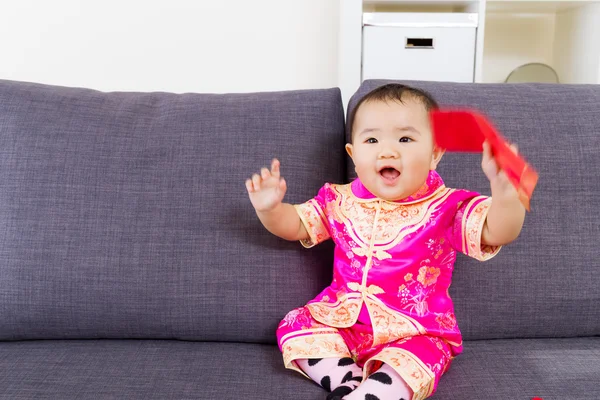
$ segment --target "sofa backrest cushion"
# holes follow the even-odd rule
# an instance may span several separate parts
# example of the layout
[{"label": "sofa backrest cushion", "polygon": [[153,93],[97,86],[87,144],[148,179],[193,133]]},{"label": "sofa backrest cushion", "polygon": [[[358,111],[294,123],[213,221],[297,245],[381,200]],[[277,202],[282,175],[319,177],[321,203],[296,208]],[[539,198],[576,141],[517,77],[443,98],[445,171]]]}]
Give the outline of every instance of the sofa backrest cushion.
[{"label": "sofa backrest cushion", "polygon": [[0,80],[0,339],[107,338],[168,338],[275,343],[275,328],[286,312],[305,303],[331,280],[332,250],[326,245],[309,251],[273,236],[262,227],[249,201],[243,181],[278,156],[289,189],[285,201],[299,203],[313,197],[324,182],[341,182],[344,178],[344,120],[340,89],[330,89],[248,94],[106,93],[90,90]]},{"label": "sofa backrest cushion", "polygon": [[[511,338],[516,337],[558,337],[600,335],[600,248],[597,244],[600,236],[600,85],[502,84],[479,84],[401,81],[430,92],[442,106],[457,108],[475,108],[487,115],[502,134],[517,145],[520,152],[539,173],[539,180],[520,237],[514,242],[504,247],[496,257],[482,263],[458,254],[450,293],[455,304],[457,320],[465,339]],[[448,187],[472,189],[486,195],[490,194],[489,182],[481,171],[481,154],[446,153],[437,169]],[[350,102],[349,111],[369,91],[390,81],[372,80],[365,81]],[[348,163],[349,178],[354,177],[353,165]]]}]

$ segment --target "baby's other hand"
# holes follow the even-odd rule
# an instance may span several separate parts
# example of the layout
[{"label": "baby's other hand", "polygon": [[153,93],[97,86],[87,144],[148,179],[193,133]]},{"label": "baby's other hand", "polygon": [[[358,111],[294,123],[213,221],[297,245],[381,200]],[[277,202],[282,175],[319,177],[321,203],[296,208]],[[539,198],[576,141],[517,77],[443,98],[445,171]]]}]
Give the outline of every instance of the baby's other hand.
[{"label": "baby's other hand", "polygon": [[253,174],[252,179],[247,179],[245,183],[251,203],[258,212],[269,212],[282,203],[287,188],[285,180],[280,175],[280,163],[277,159],[273,159],[270,170],[265,167],[261,169],[261,174]]}]

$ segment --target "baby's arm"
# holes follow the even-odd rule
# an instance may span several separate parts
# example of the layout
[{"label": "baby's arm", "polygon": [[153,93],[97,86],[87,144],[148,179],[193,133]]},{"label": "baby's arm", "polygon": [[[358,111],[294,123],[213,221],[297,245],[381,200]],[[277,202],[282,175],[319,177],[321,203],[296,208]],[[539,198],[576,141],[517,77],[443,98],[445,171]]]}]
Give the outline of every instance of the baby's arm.
[{"label": "baby's arm", "polygon": [[285,180],[280,175],[280,162],[275,158],[272,162],[270,171],[266,168],[261,168],[261,174],[254,174],[251,179],[246,179],[246,186],[250,200],[255,209],[257,216],[268,231],[284,239],[292,241],[308,239],[309,235],[293,205],[282,202],[284,196],[287,188]]},{"label": "baby's arm", "polygon": [[[484,143],[484,150],[482,164],[482,169],[490,181],[492,202],[482,232],[482,243],[491,246],[497,246],[507,244],[516,239],[519,235],[523,225],[525,216],[525,209],[520,200],[517,191],[508,179],[504,172],[499,169],[492,155],[490,147],[487,143]],[[517,147],[512,147],[515,151]]]}]

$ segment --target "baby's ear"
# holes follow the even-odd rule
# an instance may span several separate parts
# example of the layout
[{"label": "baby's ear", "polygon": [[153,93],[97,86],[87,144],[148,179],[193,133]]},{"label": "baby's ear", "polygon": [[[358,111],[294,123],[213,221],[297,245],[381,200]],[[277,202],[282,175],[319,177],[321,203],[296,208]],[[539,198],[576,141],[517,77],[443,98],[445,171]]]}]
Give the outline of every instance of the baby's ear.
[{"label": "baby's ear", "polygon": [[430,170],[435,170],[445,152],[445,149],[443,149],[437,146],[435,146],[433,150],[431,163],[430,166]]},{"label": "baby's ear", "polygon": [[353,158],[353,145],[351,143],[347,143],[345,146],[346,151],[351,158]]}]

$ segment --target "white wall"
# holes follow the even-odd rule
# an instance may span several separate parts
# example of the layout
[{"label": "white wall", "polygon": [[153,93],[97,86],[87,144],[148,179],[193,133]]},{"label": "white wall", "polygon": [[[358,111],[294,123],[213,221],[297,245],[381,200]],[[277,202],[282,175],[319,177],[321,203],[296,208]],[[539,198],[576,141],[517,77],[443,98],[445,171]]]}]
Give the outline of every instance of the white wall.
[{"label": "white wall", "polygon": [[333,87],[338,86],[338,62],[339,0],[50,0],[15,0],[0,2],[0,79],[22,80],[69,86],[83,86],[107,91],[120,90],[191,92],[242,92]]},{"label": "white wall", "polygon": [[596,84],[600,83],[600,3],[596,3],[577,8],[559,12],[556,18],[556,40],[554,50],[556,67],[560,77],[564,77],[561,81],[569,83],[587,83]]},{"label": "white wall", "polygon": [[553,51],[555,20],[555,13],[495,13],[491,12],[486,15],[483,67],[483,82],[491,83],[504,82],[507,77],[513,69],[521,65],[532,62],[541,62],[554,67]]}]

